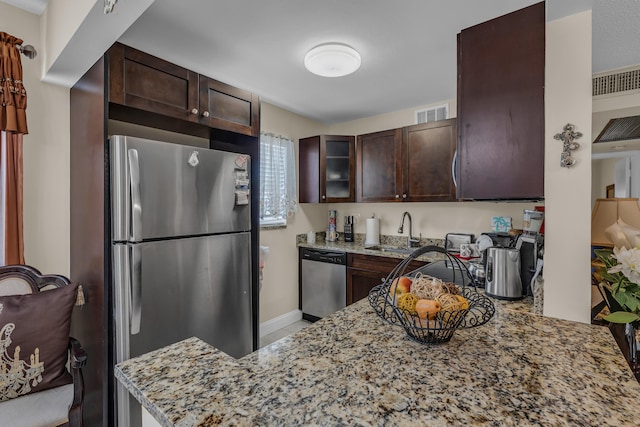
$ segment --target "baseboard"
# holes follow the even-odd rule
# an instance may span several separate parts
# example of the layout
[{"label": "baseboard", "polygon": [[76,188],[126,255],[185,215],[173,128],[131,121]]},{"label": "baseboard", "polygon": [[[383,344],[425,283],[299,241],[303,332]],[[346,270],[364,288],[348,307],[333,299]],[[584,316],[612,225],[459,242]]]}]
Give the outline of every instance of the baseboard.
[{"label": "baseboard", "polygon": [[290,312],[264,322],[260,323],[259,330],[260,338],[267,335],[291,324],[297,321],[302,319],[302,314],[301,310],[294,310]]}]

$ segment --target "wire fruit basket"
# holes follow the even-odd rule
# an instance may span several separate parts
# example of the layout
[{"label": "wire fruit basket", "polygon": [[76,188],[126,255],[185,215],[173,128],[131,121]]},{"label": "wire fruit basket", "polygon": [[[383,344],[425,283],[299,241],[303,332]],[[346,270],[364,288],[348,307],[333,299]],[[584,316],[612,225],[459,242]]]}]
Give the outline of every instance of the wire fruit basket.
[{"label": "wire fruit basket", "polygon": [[[476,327],[487,323],[495,314],[495,307],[490,299],[479,292],[465,264],[459,259],[438,246],[425,246],[417,249],[395,267],[383,282],[372,289],[367,298],[377,314],[389,323],[402,326],[411,339],[418,342],[431,344],[448,342],[452,337],[456,329]],[[413,271],[405,274],[406,269],[413,259],[431,252],[440,259]],[[406,278],[412,281],[409,286]]]}]

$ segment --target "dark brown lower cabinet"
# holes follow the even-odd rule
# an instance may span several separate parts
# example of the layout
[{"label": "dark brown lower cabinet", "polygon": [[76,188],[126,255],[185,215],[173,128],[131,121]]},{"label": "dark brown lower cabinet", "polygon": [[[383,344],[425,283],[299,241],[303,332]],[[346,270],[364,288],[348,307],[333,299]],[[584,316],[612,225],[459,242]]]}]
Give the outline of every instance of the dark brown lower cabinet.
[{"label": "dark brown lower cabinet", "polygon": [[[361,254],[349,253],[347,256],[347,305],[354,303],[368,296],[370,290],[384,281],[387,276],[394,268],[398,264],[404,259],[400,258],[393,258]],[[426,262],[414,260],[409,265],[406,270],[407,273],[420,267],[425,265]]]}]

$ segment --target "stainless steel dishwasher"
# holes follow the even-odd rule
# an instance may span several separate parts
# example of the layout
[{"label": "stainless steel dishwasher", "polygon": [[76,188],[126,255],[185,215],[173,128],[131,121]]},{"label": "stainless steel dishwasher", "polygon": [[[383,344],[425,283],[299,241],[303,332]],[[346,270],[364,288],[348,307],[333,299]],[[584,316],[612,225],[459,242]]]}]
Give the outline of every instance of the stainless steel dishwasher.
[{"label": "stainless steel dishwasher", "polygon": [[346,253],[337,251],[305,248],[300,249],[300,302],[304,320],[314,321],[330,315],[346,306]]}]

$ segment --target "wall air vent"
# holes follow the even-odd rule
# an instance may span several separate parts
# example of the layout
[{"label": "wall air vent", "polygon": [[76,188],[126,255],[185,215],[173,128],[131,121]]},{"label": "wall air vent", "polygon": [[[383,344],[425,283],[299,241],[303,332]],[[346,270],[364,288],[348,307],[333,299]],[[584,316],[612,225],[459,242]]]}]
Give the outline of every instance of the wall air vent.
[{"label": "wall air vent", "polygon": [[428,109],[418,110],[415,111],[416,124],[435,122],[434,121],[444,120],[448,118],[448,104],[434,107]]},{"label": "wall air vent", "polygon": [[592,96],[605,95],[616,93],[640,90],[640,68],[636,68],[634,69],[626,69],[622,71],[619,70],[615,72],[603,73],[594,75],[592,82]]},{"label": "wall air vent", "polygon": [[640,116],[630,116],[621,118],[611,119],[600,134],[594,141],[594,143],[605,142],[623,141],[624,140],[640,139]]}]

